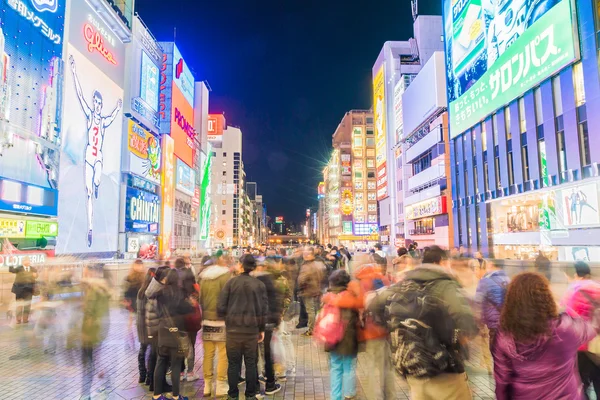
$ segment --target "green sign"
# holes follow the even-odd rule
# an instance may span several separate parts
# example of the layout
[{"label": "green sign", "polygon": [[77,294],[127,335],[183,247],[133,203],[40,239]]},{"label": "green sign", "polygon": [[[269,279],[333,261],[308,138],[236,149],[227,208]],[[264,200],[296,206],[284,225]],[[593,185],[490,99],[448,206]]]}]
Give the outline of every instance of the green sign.
[{"label": "green sign", "polygon": [[[576,50],[570,0],[562,0],[529,26],[493,63],[487,67],[487,71],[465,92],[455,100],[450,102],[449,109],[451,114],[450,123],[450,136],[454,137],[462,133],[496,110],[507,104],[578,58]],[[478,47],[482,41],[464,39],[472,51],[466,53],[466,58],[479,52]],[[455,35],[463,36],[460,29]],[[471,28],[474,33],[478,24]],[[473,39],[478,39],[479,35],[473,35]],[[476,10],[478,7],[466,7]],[[459,64],[463,65],[462,59]]]},{"label": "green sign", "polygon": [[58,234],[58,223],[54,222],[32,221],[26,221],[25,237],[35,239],[43,237],[56,237]]},{"label": "green sign", "polygon": [[207,240],[210,232],[211,200],[210,195],[212,160],[212,148],[209,143],[207,154],[208,154],[204,164],[200,190],[200,212],[199,221],[200,227],[200,240]]},{"label": "green sign", "polygon": [[343,224],[343,234],[347,234],[352,235],[353,231],[353,225],[351,221],[344,221]]}]

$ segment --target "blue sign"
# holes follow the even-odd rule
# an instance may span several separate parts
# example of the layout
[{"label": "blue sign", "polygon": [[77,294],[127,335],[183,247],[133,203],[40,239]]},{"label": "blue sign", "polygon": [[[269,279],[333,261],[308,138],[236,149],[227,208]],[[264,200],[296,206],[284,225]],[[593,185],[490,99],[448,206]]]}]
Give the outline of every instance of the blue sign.
[{"label": "blue sign", "polygon": [[160,211],[160,199],[158,195],[147,192],[130,187],[128,187],[126,193],[126,203],[125,230],[128,232],[135,232],[157,234],[159,233]]},{"label": "blue sign", "polygon": [[128,174],[127,182],[129,186],[153,193],[157,193],[157,185],[149,181],[137,176],[132,174]]},{"label": "blue sign", "polygon": [[140,96],[154,111],[158,111],[159,89],[159,69],[150,58],[145,51],[142,51],[141,77],[140,90]]},{"label": "blue sign", "polygon": [[42,187],[12,180],[0,179],[0,210],[14,212],[56,217],[58,213],[58,191],[54,189]]},{"label": "blue sign", "polygon": [[194,196],[195,188],[195,171],[182,161],[177,158],[176,161],[176,189],[181,191],[191,196]]},{"label": "blue sign", "polygon": [[173,48],[172,58],[173,72],[172,79],[173,81],[181,91],[188,102],[193,108],[194,104],[194,82],[195,80],[190,69],[183,59],[176,45],[174,45]]}]

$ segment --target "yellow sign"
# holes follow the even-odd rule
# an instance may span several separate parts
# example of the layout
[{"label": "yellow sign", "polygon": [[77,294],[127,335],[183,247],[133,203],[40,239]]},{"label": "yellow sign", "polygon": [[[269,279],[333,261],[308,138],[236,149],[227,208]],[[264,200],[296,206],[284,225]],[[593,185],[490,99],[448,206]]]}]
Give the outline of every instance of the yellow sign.
[{"label": "yellow sign", "polygon": [[377,182],[377,197],[379,201],[387,196],[387,172],[386,168],[387,152],[387,146],[386,111],[384,63],[381,67],[373,79],[373,103],[375,128],[376,154]]},{"label": "yellow sign", "polygon": [[175,144],[173,139],[168,135],[163,135],[163,149],[162,192],[162,203],[163,207],[161,215],[162,218],[160,227],[161,231],[159,245],[160,243],[160,250],[161,255],[169,257],[171,252],[172,239],[173,219],[174,191],[175,174],[174,167],[174,156]]},{"label": "yellow sign", "polygon": [[21,238],[25,237],[25,221],[16,219],[0,219],[0,237],[9,238]]},{"label": "yellow sign", "polygon": [[379,235],[360,236],[352,235],[339,235],[337,240],[344,241],[363,241],[361,242],[370,241],[379,241]]},{"label": "yellow sign", "polygon": [[342,191],[341,198],[341,210],[344,215],[351,215],[354,209],[353,198],[352,192],[348,189],[346,189]]}]

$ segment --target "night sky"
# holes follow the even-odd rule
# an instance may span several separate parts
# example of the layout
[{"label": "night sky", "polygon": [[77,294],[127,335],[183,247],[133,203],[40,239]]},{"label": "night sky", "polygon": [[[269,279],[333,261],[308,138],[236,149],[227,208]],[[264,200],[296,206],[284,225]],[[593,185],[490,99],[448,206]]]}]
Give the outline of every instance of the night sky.
[{"label": "night sky", "polygon": [[[372,107],[371,67],[386,40],[405,40],[413,36],[410,0],[345,0],[262,0],[258,1],[236,0],[212,1],[182,0],[136,0],[136,10],[159,41],[175,40],[197,80],[207,80],[212,90],[210,94],[210,113],[225,113],[228,125],[239,126],[243,133],[243,155],[248,181],[256,181],[271,217],[282,215],[288,220],[301,221],[307,207],[316,206],[316,188],[331,150],[331,136],[346,111]],[[419,14],[440,14],[442,1],[420,0]]]}]

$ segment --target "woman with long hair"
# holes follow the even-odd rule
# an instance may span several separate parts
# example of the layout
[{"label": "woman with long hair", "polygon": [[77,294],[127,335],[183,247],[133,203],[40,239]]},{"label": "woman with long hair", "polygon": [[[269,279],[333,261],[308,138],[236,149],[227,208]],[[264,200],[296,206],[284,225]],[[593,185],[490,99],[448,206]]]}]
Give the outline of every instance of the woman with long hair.
[{"label": "woman with long hair", "polygon": [[138,337],[140,344],[140,349],[138,355],[139,383],[145,383],[149,385],[151,380],[149,381],[147,377],[155,372],[146,367],[146,354],[150,345],[150,341],[148,335],[148,328],[146,322],[147,299],[145,293],[152,280],[155,275],[156,270],[155,268],[151,268],[147,271],[145,279],[137,295],[137,308],[136,321]]},{"label": "woman with long hair", "polygon": [[547,279],[541,274],[528,272],[517,275],[508,286],[505,302],[501,313],[500,328],[493,352],[497,399],[557,400],[562,399],[577,400],[586,398],[577,372],[576,363],[577,348],[595,338],[599,331],[597,324],[559,313]]},{"label": "woman with long hair", "polygon": [[156,295],[157,309],[159,313],[161,321],[159,325],[158,342],[158,359],[154,374],[154,399],[161,399],[171,398],[170,394],[164,390],[163,378],[165,375],[170,361],[172,372],[171,376],[172,380],[172,398],[176,400],[187,400],[187,398],[179,395],[181,366],[186,354],[181,354],[178,343],[173,343],[172,336],[173,332],[181,333],[185,332],[185,323],[184,316],[192,312],[193,310],[192,306],[184,296],[179,285],[179,273],[174,269],[170,269],[162,280],[163,287]]},{"label": "woman with long hair", "polygon": [[134,321],[137,310],[137,300],[138,294],[145,280],[145,271],[143,261],[137,258],[131,266],[128,274],[125,280],[124,301],[123,301],[125,309],[129,312],[127,342],[127,346],[134,347],[133,326]]}]

